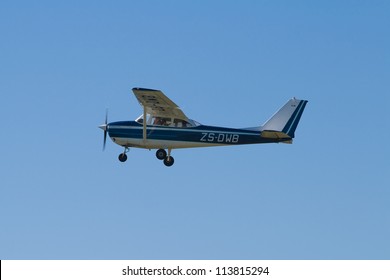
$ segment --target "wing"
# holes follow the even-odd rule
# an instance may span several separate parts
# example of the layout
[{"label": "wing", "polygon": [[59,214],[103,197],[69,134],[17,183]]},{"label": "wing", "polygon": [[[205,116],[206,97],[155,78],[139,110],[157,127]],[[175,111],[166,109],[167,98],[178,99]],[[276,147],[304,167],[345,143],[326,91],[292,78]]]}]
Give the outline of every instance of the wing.
[{"label": "wing", "polygon": [[146,113],[153,116],[173,118],[177,118],[188,121],[187,117],[177,105],[166,96],[159,90],[148,89],[142,88],[133,88],[132,90],[140,104],[145,108]]}]

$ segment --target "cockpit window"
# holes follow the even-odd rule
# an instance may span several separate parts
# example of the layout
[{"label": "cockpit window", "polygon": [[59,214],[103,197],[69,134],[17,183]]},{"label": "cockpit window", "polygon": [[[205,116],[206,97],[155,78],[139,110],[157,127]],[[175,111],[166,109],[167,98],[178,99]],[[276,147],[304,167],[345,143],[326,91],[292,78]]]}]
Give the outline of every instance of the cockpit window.
[{"label": "cockpit window", "polygon": [[[143,117],[144,119],[143,113],[142,115],[138,117],[135,121],[141,124],[143,124],[144,120]],[[150,120],[150,116],[148,113],[146,116],[146,123],[148,124]]]},{"label": "cockpit window", "polygon": [[193,126],[201,126],[201,123],[198,122],[194,120],[189,120],[191,121]]},{"label": "cockpit window", "polygon": [[172,126],[172,120],[171,118],[159,117],[153,117],[151,123],[152,125],[165,126]]},{"label": "cockpit window", "polygon": [[178,119],[174,119],[174,123],[175,127],[191,127],[192,125],[188,122],[185,120]]},{"label": "cockpit window", "polygon": [[[160,126],[167,126],[172,127],[185,128],[198,126],[201,125],[197,122],[189,119],[187,120],[180,119],[174,118],[152,116],[148,114],[146,116],[146,123],[147,125]],[[142,115],[136,119],[136,122],[143,124],[143,115]]]}]

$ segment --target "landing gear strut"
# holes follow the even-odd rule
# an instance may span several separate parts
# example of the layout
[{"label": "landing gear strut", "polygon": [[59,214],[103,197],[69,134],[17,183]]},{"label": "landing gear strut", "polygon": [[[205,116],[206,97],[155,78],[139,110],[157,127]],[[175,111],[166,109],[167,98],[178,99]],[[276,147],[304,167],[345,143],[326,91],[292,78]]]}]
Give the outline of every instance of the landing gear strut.
[{"label": "landing gear strut", "polygon": [[127,160],[127,156],[126,154],[129,150],[128,146],[127,148],[126,146],[125,149],[123,153],[119,154],[118,159],[120,160],[118,161],[125,162]]},{"label": "landing gear strut", "polygon": [[174,163],[174,158],[170,155],[171,151],[171,149],[168,149],[168,155],[167,153],[164,149],[160,149],[156,151],[156,156],[159,160],[163,160],[164,164],[169,167],[173,165]]}]

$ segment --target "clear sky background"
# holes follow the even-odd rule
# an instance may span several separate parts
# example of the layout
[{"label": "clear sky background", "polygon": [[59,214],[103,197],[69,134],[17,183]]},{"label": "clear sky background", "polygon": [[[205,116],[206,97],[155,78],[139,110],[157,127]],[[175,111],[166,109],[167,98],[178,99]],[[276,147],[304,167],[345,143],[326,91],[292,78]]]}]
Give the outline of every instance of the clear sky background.
[{"label": "clear sky background", "polygon": [[[1,120],[0,161],[0,259],[390,259],[390,155],[389,151],[390,61],[390,1],[85,1],[2,1],[0,5],[0,68]],[[197,149],[174,150],[175,166],[168,168],[155,158],[154,151],[132,149],[125,164],[116,159],[123,149],[108,140],[106,150],[102,153],[103,133],[97,126],[104,122],[105,109],[109,108],[109,121],[133,120],[143,112],[131,91],[134,86],[160,89],[183,109],[188,116],[204,124],[238,127],[259,126],[292,96],[309,101],[297,130],[294,145],[277,144]]]}]

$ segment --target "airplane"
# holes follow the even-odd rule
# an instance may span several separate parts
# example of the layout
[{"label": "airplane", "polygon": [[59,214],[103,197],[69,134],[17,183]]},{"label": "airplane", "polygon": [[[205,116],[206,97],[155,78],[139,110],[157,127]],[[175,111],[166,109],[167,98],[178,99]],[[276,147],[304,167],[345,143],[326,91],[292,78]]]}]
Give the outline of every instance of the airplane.
[{"label": "airplane", "polygon": [[169,167],[174,164],[174,159],[171,154],[172,150],[182,148],[188,148],[267,143],[285,143],[292,144],[296,129],[306,105],[308,101],[292,98],[261,126],[240,129],[205,125],[187,117],[181,109],[160,90],[141,88],[133,88],[132,91],[143,109],[143,113],[134,121],[120,121],[108,123],[107,110],[106,112],[105,123],[99,126],[104,132],[103,151],[106,145],[107,133],[114,143],[124,147],[124,151],[118,156],[119,161],[123,162],[127,160],[127,153],[130,147],[148,149],[157,149],[156,154],[157,159],[162,160],[165,165]]}]

